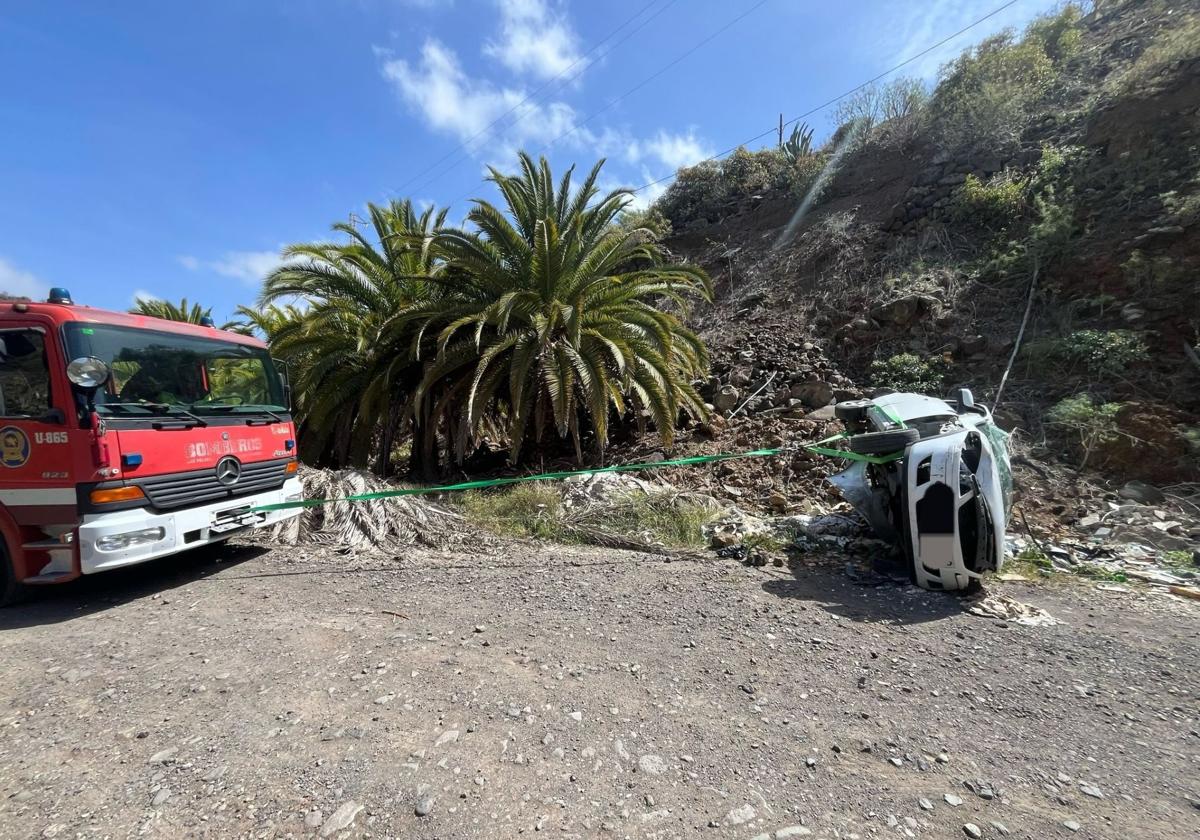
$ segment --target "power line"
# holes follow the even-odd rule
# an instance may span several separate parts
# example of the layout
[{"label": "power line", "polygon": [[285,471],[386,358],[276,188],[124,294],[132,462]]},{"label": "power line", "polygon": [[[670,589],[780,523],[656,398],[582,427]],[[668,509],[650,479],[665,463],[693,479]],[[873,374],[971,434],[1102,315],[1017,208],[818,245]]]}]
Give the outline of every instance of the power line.
[{"label": "power line", "polygon": [[[596,117],[607,111],[693,54],[768,2],[768,0],[760,0],[751,7],[735,17],[652,74],[576,124],[572,128],[550,141],[539,149],[539,154],[573,133]],[[451,206],[467,197],[473,189],[451,202]]]},{"label": "power line", "polygon": [[[798,122],[851,95],[930,53],[984,22],[1016,4],[1019,0],[1010,0],[994,10],[947,37],[885,71],[849,90],[782,124],[786,127]],[[780,127],[773,127],[732,147],[700,161],[696,165],[720,159],[742,147],[777,132]],[[675,172],[641,186],[631,191],[636,193],[676,177]]]},{"label": "power line", "polygon": [[[569,77],[570,71],[661,0],[651,0],[646,5],[603,38],[560,73],[544,83],[487,125],[464,140],[457,146],[410,178],[395,191],[400,192],[460,152],[468,150],[469,144],[481,137],[557,82],[562,82],[555,91],[559,90],[577,79],[584,73],[674,4],[678,0],[669,0],[632,30]],[[452,164],[419,185],[418,192],[460,164],[462,160],[455,160]],[[514,125],[522,119],[522,114],[514,121]]]},{"label": "power line", "polygon": [[634,86],[571,128],[548,143],[542,148],[542,152],[573,133],[596,117],[609,110],[627,97],[662,75],[676,65],[693,54],[769,1],[760,0],[747,10],[726,23],[721,27],[651,75]]}]

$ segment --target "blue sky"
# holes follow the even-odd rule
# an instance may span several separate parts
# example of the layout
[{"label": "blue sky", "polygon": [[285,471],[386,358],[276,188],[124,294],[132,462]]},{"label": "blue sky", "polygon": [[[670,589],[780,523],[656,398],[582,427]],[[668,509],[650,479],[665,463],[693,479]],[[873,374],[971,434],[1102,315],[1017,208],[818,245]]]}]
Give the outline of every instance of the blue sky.
[{"label": "blue sky", "polygon": [[[68,286],[79,303],[124,310],[136,294],[200,301],[224,317],[239,303],[250,303],[283,243],[324,238],[330,224],[394,196],[452,206],[451,220],[462,219],[469,198],[493,196],[481,179],[487,163],[511,169],[516,148],[547,154],[557,171],[575,161],[584,169],[605,156],[605,186],[639,186],[773,127],[781,110],[790,118],[868,79],[1002,5],[1003,0],[853,0],[841,3],[803,0],[311,0],[207,0],[201,2],[59,0],[53,3],[0,3],[0,290],[42,297],[49,286]],[[1022,0],[903,72],[934,81],[939,64],[992,31],[1022,24],[1054,5],[1048,0]],[[619,98],[743,14],[741,20],[625,98]],[[820,139],[832,130],[832,107],[809,119]]]}]

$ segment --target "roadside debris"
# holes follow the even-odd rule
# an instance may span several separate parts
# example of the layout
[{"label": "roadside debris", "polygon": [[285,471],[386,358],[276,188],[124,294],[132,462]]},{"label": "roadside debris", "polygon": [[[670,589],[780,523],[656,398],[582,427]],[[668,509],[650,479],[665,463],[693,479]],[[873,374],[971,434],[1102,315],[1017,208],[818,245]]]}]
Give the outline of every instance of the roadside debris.
[{"label": "roadside debris", "polygon": [[1032,627],[1044,627],[1057,625],[1063,623],[1041,608],[1018,601],[1006,595],[990,593],[968,607],[968,612],[980,616]]},{"label": "roadside debris", "polygon": [[[461,516],[423,496],[410,496],[351,503],[318,505],[304,509],[302,516],[293,518],[274,528],[267,539],[287,545],[310,543],[357,550],[370,549],[390,550],[398,546],[422,545],[437,548],[479,540],[482,535],[467,526]],[[346,496],[396,489],[393,485],[369,473],[354,470],[336,471],[302,468],[299,474],[306,498],[341,498]]]}]

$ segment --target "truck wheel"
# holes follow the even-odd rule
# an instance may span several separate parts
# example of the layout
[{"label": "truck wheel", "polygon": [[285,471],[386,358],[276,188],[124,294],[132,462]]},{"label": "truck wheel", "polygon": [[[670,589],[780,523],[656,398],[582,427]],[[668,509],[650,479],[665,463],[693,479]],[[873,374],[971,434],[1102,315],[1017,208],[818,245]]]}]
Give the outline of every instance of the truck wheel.
[{"label": "truck wheel", "polygon": [[915,429],[901,429],[867,433],[851,436],[848,440],[849,450],[859,454],[870,455],[886,455],[902,451],[909,445],[916,442],[920,439],[920,432]]},{"label": "truck wheel", "polygon": [[862,423],[867,420],[869,410],[874,404],[869,400],[850,400],[835,404],[834,409],[835,417],[847,425]]},{"label": "truck wheel", "polygon": [[27,599],[30,594],[30,588],[17,580],[4,540],[0,537],[0,607],[12,605]]}]

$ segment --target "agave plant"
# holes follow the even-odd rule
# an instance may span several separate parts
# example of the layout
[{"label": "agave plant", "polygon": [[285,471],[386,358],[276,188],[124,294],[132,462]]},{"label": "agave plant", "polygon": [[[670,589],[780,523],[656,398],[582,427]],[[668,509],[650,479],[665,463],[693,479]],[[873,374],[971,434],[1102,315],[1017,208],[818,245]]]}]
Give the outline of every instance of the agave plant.
[{"label": "agave plant", "polygon": [[782,144],[780,148],[789,163],[794,163],[801,158],[809,156],[812,152],[812,139],[814,130],[805,123],[801,123],[794,127],[788,140]]},{"label": "agave plant", "polygon": [[331,450],[325,460],[339,467],[349,463],[363,465],[374,447],[377,473],[386,474],[393,444],[411,412],[410,400],[421,379],[421,365],[414,356],[402,316],[414,306],[441,297],[441,288],[429,281],[439,269],[432,247],[435,230],[444,224],[446,211],[429,208],[419,215],[407,199],[384,206],[369,205],[369,226],[364,232],[347,223],[334,224],[333,230],[348,237],[348,242],[325,242],[291,245],[283,251],[286,262],[267,277],[259,304],[299,297],[307,302],[307,310],[282,308],[279,321],[266,313],[248,320],[268,334],[273,352],[291,363],[298,416],[304,425],[306,450],[319,453]]},{"label": "agave plant", "polygon": [[466,218],[474,230],[442,230],[436,245],[447,266],[436,279],[449,294],[413,311],[421,336],[437,330],[437,349],[418,390],[418,411],[423,413],[430,429],[444,425],[460,460],[491,419],[502,418],[513,461],[551,429],[573,440],[577,457],[582,460],[581,437],[589,429],[602,458],[612,411],[618,417],[646,410],[668,445],[681,412],[703,417],[706,408],[690,382],[708,368],[707,352],[701,340],[684,326],[679,313],[694,299],[712,300],[712,283],[700,267],[671,263],[649,230],[621,228],[614,222],[633,196],[621,188],[601,196],[595,184],[604,161],[597,163],[577,189],[572,190],[573,166],[556,185],[547,161],[520,154],[521,174],[511,176],[492,169],[489,179],[503,196],[504,210],[478,199]]}]

